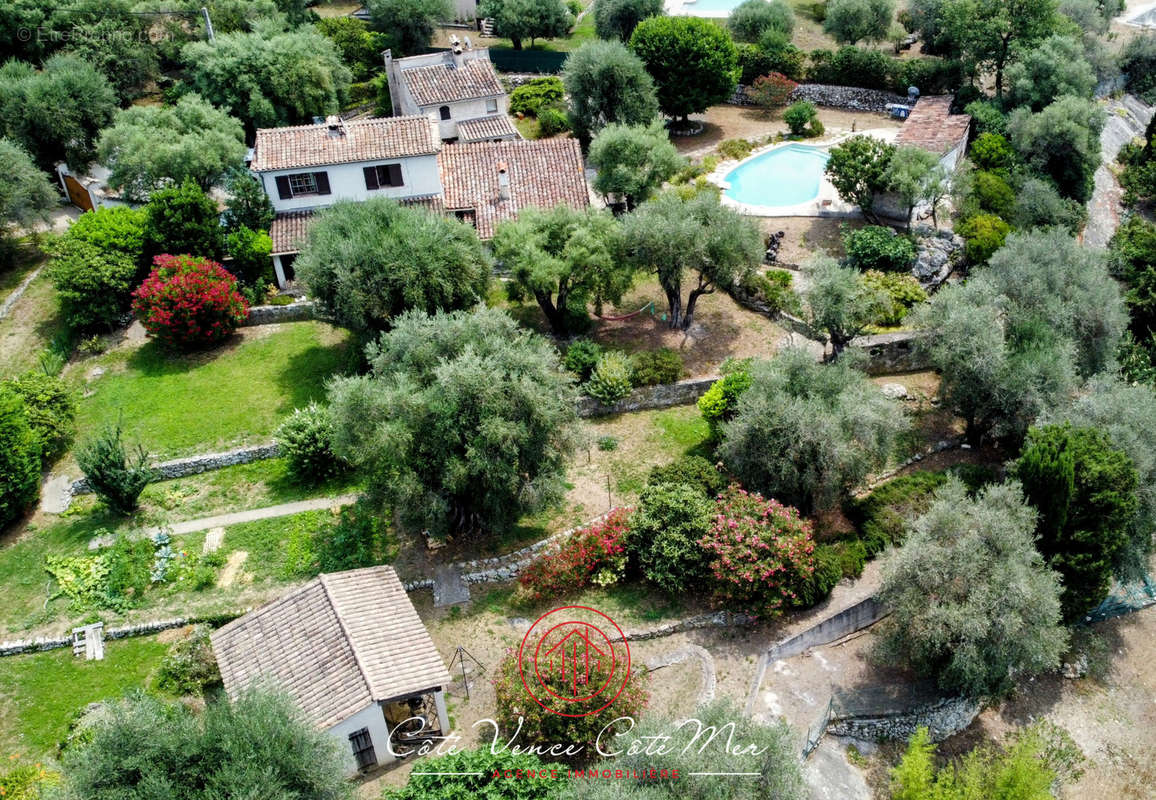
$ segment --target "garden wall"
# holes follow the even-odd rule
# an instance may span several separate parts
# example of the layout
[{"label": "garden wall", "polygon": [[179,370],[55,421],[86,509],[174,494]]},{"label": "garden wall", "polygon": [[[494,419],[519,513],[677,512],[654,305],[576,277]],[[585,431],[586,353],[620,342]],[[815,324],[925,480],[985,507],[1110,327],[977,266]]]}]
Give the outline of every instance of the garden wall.
[{"label": "garden wall", "polygon": [[766,658],[769,663],[798,654],[812,647],[830,643],[869,626],[883,618],[889,614],[875,597],[870,597],[826,619],[814,626],[773,646],[767,651]]},{"label": "garden wall", "polygon": [[[252,609],[245,609],[244,611],[196,617],[167,619],[123,626],[104,630],[103,636],[105,640],[150,635],[166,630],[202,623],[218,626],[240,617]],[[6,641],[0,644],[0,657],[57,649],[71,646],[73,640],[70,635],[63,637],[41,637],[25,640]]]},{"label": "garden wall", "polygon": [[[225,452],[186,457],[153,465],[153,469],[159,473],[158,480],[169,480],[223,468],[277,457],[279,452],[277,443],[266,444],[239,448]],[[82,478],[71,483],[70,496],[86,494],[92,491],[86,479]]]},{"label": "garden wall", "polygon": [[[833,85],[804,83],[798,85],[789,97],[788,102],[808,101],[820,106],[867,112],[885,112],[888,104],[905,104],[909,103],[906,97],[884,91],[864,88]],[[739,85],[729,102],[738,105],[751,105],[755,102],[747,95],[747,87]]]},{"label": "garden wall", "polygon": [[582,417],[592,417],[689,404],[697,401],[719,377],[717,376],[685,380],[671,384],[664,384],[636,389],[630,395],[614,404],[608,405],[590,397],[582,397],[578,403],[578,414]]},{"label": "garden wall", "polygon": [[316,303],[311,300],[305,300],[283,305],[266,305],[250,307],[247,318],[242,326],[253,326],[285,322],[302,321],[313,319],[316,315]]},{"label": "garden wall", "polygon": [[926,353],[916,346],[919,340],[927,334],[922,331],[906,331],[901,332],[858,337],[847,346],[862,352],[867,358],[866,373],[874,376],[918,371],[929,369],[931,365]]},{"label": "garden wall", "polygon": [[842,717],[836,709],[827,728],[827,733],[839,736],[847,736],[866,741],[908,740],[919,727],[927,727],[932,742],[940,742],[967,728],[979,713],[980,705],[978,701],[962,697],[941,699],[894,714],[870,717]]}]

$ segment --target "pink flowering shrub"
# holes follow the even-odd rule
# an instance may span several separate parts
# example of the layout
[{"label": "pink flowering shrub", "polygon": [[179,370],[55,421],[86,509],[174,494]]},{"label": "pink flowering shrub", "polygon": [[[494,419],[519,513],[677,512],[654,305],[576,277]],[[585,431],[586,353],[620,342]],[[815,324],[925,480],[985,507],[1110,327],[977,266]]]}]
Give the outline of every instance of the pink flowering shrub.
[{"label": "pink flowering shrub", "polygon": [[231,335],[239,324],[245,320],[248,310],[247,304],[237,289],[237,280],[218,263],[208,259],[186,255],[159,255],[154,258],[154,268],[146,280],[133,294],[133,310],[149,334],[170,347],[195,348],[219,342]]},{"label": "pink flowering shrub", "polygon": [[791,94],[799,86],[796,82],[777,72],[772,72],[754,80],[750,92],[756,103],[767,108],[785,105]]},{"label": "pink flowering shrub", "polygon": [[538,558],[522,571],[519,577],[521,600],[530,603],[577,592],[593,584],[604,586],[617,582],[624,574],[627,558],[625,540],[629,525],[630,509],[620,508],[614,510],[601,520],[572,534],[557,550],[553,550]]},{"label": "pink flowering shrub", "polygon": [[700,541],[707,554],[717,597],[754,615],[775,615],[787,606],[807,604],[807,586],[815,569],[814,548],[811,522],[800,517],[798,510],[732,485],[717,500],[717,511],[710,532]]}]

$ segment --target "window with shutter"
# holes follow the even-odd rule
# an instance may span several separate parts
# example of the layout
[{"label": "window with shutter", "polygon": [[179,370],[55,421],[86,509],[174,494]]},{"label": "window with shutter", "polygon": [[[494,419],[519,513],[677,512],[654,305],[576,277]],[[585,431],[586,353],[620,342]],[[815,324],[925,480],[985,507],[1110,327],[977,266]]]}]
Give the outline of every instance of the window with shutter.
[{"label": "window with shutter", "polygon": [[401,168],[400,164],[391,164],[385,166],[388,174],[388,182],[390,186],[395,186],[395,187],[404,185]]},{"label": "window with shutter", "polygon": [[378,178],[378,167],[364,167],[363,171],[366,189],[369,190],[375,190],[379,188],[380,182]]},{"label": "window with shutter", "polygon": [[316,186],[316,192],[320,195],[327,195],[331,194],[330,185],[327,172],[317,172],[313,174]]},{"label": "window with shutter", "polygon": [[292,198],[293,194],[290,184],[289,176],[278,176],[275,180],[279,197],[281,199],[288,199]]},{"label": "window with shutter", "polygon": [[315,173],[299,173],[287,176],[288,185],[290,189],[290,196],[294,197],[302,195],[310,195],[319,193],[315,177]]},{"label": "window with shutter", "polygon": [[363,728],[349,735],[350,744],[359,770],[363,770],[376,765],[377,761],[372,741],[367,728]]},{"label": "window with shutter", "polygon": [[450,107],[448,106],[442,106],[439,110],[441,120],[450,120],[451,116]]}]

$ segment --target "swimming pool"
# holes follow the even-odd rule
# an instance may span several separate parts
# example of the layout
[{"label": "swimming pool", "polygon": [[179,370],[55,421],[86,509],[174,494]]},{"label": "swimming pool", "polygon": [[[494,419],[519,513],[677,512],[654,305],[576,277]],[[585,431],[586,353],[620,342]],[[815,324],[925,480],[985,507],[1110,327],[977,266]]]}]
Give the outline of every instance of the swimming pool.
[{"label": "swimming pool", "polygon": [[824,149],[798,144],[788,144],[774,149],[738,165],[723,177],[728,186],[724,191],[725,196],[739,203],[760,207],[792,206],[805,203],[818,197],[823,175],[829,155]]}]

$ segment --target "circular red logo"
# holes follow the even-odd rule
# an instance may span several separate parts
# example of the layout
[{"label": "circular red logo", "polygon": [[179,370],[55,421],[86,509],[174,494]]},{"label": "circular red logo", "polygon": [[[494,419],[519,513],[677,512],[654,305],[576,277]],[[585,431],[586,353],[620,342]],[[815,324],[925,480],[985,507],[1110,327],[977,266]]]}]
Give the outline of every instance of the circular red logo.
[{"label": "circular red logo", "polygon": [[[621,628],[606,614],[585,606],[567,606],[554,609],[540,616],[525,634],[518,655],[518,670],[523,684],[532,699],[545,710],[561,716],[582,717],[599,713],[612,704],[625,688],[630,676],[630,651]],[[617,635],[613,640],[605,631],[612,631]]]}]

